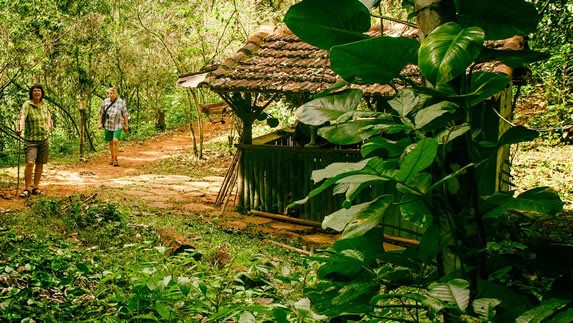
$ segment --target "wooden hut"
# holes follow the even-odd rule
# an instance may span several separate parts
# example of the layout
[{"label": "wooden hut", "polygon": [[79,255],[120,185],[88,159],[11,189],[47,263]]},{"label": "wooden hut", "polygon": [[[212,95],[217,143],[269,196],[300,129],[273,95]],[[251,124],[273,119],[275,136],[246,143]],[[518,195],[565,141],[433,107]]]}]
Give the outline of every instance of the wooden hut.
[{"label": "wooden hut", "polygon": [[[296,145],[293,129],[283,129],[258,138],[252,138],[252,125],[263,110],[272,102],[282,97],[299,104],[307,102],[316,94],[332,86],[341,79],[330,69],[327,52],[302,41],[286,28],[264,28],[254,34],[238,52],[212,71],[182,75],[177,83],[182,86],[207,87],[218,94],[232,108],[243,124],[241,140],[238,146],[238,206],[243,210],[257,210],[285,215],[288,203],[304,198],[314,186],[310,179],[312,170],[323,168],[333,162],[352,162],[360,159],[359,147],[337,147],[321,148]],[[327,215],[341,208],[342,199],[325,192],[296,209],[289,215],[308,220],[321,221]],[[387,85],[360,86],[369,105],[375,105],[381,101],[390,99],[395,93],[394,89]],[[410,238],[418,236],[416,226],[402,222],[397,216],[394,220],[386,217],[386,233]],[[416,38],[416,30],[400,25],[381,29],[379,25],[368,31],[369,35],[405,35]],[[511,112],[511,88],[498,106],[498,112],[509,116]],[[501,124],[492,135],[499,136],[503,131]],[[501,181],[491,184],[497,188]],[[385,188],[372,188],[372,193],[379,189]],[[227,177],[234,182],[233,176]],[[500,160],[506,160],[501,155]]]}]

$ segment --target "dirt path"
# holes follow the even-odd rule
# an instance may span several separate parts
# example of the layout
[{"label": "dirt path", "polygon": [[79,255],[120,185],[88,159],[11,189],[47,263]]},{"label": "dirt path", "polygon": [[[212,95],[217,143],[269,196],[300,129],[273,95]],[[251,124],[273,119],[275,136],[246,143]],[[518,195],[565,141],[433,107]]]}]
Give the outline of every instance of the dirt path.
[{"label": "dirt path", "polygon": [[[326,245],[334,241],[334,236],[317,233],[314,228],[273,221],[266,218],[242,215],[234,211],[234,206],[227,206],[225,212],[214,208],[214,203],[232,157],[226,154],[204,151],[204,160],[197,160],[192,153],[193,142],[188,128],[181,128],[143,142],[133,141],[120,142],[119,167],[110,166],[108,154],[103,154],[90,158],[87,162],[67,163],[51,163],[46,166],[41,186],[47,197],[62,197],[78,193],[97,194],[101,197],[120,203],[126,201],[152,209],[167,210],[173,213],[195,215],[208,214],[210,220],[215,219],[219,225],[237,230],[256,228],[271,237],[278,236],[295,239],[303,244],[317,247]],[[212,140],[224,141],[230,130],[229,125],[212,124],[207,121],[204,125],[204,141],[206,145]],[[21,210],[27,207],[24,199],[15,197],[15,190],[0,192],[7,198],[0,198],[0,211],[8,209]],[[16,177],[15,169],[13,171],[14,181]]]}]

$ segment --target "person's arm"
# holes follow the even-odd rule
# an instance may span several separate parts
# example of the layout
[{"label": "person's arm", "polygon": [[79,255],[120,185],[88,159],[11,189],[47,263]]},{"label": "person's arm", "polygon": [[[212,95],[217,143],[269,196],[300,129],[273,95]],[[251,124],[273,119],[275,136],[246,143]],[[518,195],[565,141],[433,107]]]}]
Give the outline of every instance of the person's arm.
[{"label": "person's arm", "polygon": [[20,136],[21,136],[23,130],[25,125],[26,118],[26,114],[22,113],[21,117],[19,121],[18,128],[16,132],[17,135]]},{"label": "person's arm", "polygon": [[102,118],[104,111],[103,113],[103,108],[105,101],[105,99],[100,106],[99,113],[98,121],[99,127],[99,129],[103,129],[104,125],[103,124],[103,116]]},{"label": "person's arm", "polygon": [[27,114],[28,111],[26,103],[24,103],[22,107],[20,112],[21,116],[18,124],[17,133],[18,136],[21,136],[24,130]]},{"label": "person's arm", "polygon": [[48,133],[50,133],[52,129],[53,124],[52,123],[51,115],[48,110],[47,114],[46,123],[47,123],[46,125]]},{"label": "person's arm", "polygon": [[122,113],[124,120],[124,131],[128,131],[129,127],[128,123],[129,119],[129,114],[126,106],[124,102],[123,107],[123,113]]}]

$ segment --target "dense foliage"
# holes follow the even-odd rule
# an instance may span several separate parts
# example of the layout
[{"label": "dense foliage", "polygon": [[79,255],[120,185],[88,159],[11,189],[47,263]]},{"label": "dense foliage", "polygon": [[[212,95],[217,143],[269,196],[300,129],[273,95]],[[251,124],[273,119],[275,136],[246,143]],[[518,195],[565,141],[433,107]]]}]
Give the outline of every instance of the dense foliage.
[{"label": "dense foliage", "polygon": [[[305,0],[292,7],[284,21],[304,40],[331,51],[333,69],[350,83],[391,83],[405,64],[417,64],[429,83],[402,90],[393,100],[380,104],[377,111],[362,110],[360,90],[324,95],[302,107],[297,114],[302,121],[320,128],[319,135],[339,144],[363,142],[363,162],[332,166],[314,173],[313,180],[322,184],[311,196],[331,185],[347,197],[342,209],[328,218],[323,225],[342,232],[342,239],[322,254],[308,259],[322,265],[316,276],[307,268],[308,263],[289,260],[296,270],[259,251],[263,248],[236,250],[249,243],[237,243],[229,236],[209,240],[228,240],[239,255],[235,264],[219,268],[212,242],[199,247],[203,260],[198,260],[196,251],[167,257],[165,248],[157,246],[154,229],[131,222],[129,213],[112,204],[76,200],[37,200],[28,214],[5,213],[0,219],[0,313],[4,319],[57,321],[106,320],[194,321],[198,320],[284,321],[309,320],[419,321],[428,320],[538,321],[546,319],[569,321],[572,315],[571,267],[561,259],[571,258],[571,245],[553,242],[534,228],[560,211],[562,204],[555,191],[541,186],[518,195],[486,189],[479,182],[501,147],[533,139],[538,133],[516,126],[500,138],[488,136],[481,120],[492,121],[483,112],[491,107],[488,98],[507,87],[509,78],[488,73],[465,73],[475,62],[492,57],[520,66],[551,55],[533,65],[533,80],[542,82],[549,113],[530,120],[533,127],[571,124],[571,4],[567,1],[454,1],[459,19],[440,27],[420,44],[410,39],[366,38],[362,33],[370,26],[374,11],[413,18],[416,1]],[[76,149],[79,132],[78,102],[87,101],[88,141],[100,142],[94,122],[99,104],[109,86],[116,85],[129,106],[135,135],[142,136],[163,128],[193,122],[196,113],[187,92],[174,87],[178,75],[218,61],[237,50],[257,25],[281,21],[284,11],[293,1],[55,1],[0,1],[0,165],[15,163],[17,144],[13,135],[17,113],[32,83],[42,83],[56,121],[52,150],[67,157]],[[389,253],[382,248],[381,218],[396,213],[426,230],[420,245]],[[531,34],[530,46],[540,51],[499,57],[483,48],[483,41],[517,34]],[[378,184],[394,188],[361,204],[353,203],[359,194]],[[202,234],[215,234],[216,230],[192,224]],[[503,19],[489,22],[490,12],[505,13]],[[536,86],[528,86],[521,95],[535,93]],[[201,93],[203,101],[213,100],[207,93]],[[328,107],[327,113],[315,107]]]},{"label": "dense foliage", "polygon": [[[107,96],[107,88],[112,85],[118,88],[119,96],[125,100],[131,115],[131,137],[149,135],[155,131],[184,124],[191,124],[196,117],[196,108],[187,91],[176,87],[176,80],[181,74],[200,70],[204,66],[224,60],[242,46],[247,37],[263,24],[274,24],[282,18],[280,12],[292,3],[287,1],[221,1],[217,2],[191,1],[113,1],[105,0],[84,2],[51,0],[41,1],[0,1],[0,114],[0,151],[4,152],[4,163],[16,153],[13,133],[19,109],[26,98],[28,87],[37,82],[44,87],[55,123],[55,132],[52,137],[54,153],[67,155],[76,150],[80,129],[79,103],[84,100],[87,105],[87,142],[96,146],[101,141],[96,122],[100,101]],[[198,94],[203,102],[211,102],[216,99],[206,91]]]},{"label": "dense foliage", "polygon": [[[29,202],[30,209],[26,212],[8,212],[0,215],[0,320],[29,322],[38,321],[157,321],[176,322],[221,321],[238,318],[252,322],[255,318],[272,321],[301,318],[312,315],[307,301],[297,302],[311,271],[307,261],[256,240],[254,236],[243,236],[227,233],[193,216],[187,217],[184,224],[188,229],[186,235],[191,236],[201,234],[203,239],[194,241],[195,249],[188,249],[175,254],[158,241],[159,227],[136,222],[131,213],[115,205],[81,195],[75,195],[60,199],[38,199]],[[184,218],[177,214],[177,222]]]},{"label": "dense foliage", "polygon": [[[304,123],[318,127],[318,134],[335,144],[354,144],[364,141],[361,151],[364,159],[356,163],[336,163],[314,172],[312,178],[321,185],[309,194],[309,199],[333,185],[335,193],[347,196],[342,208],[325,219],[323,226],[341,231],[341,238],[322,256],[314,259],[324,263],[317,274],[321,282],[306,291],[318,313],[338,319],[417,321],[427,318],[434,320],[535,321],[550,318],[557,321],[573,318],[573,298],[564,286],[571,283],[571,266],[547,259],[549,254],[573,255],[573,245],[553,244],[529,229],[532,225],[555,217],[564,206],[556,191],[546,187],[537,187],[518,195],[513,191],[498,191],[496,166],[501,152],[506,146],[535,139],[539,133],[521,126],[514,126],[501,134],[490,126],[505,122],[492,112],[496,100],[488,99],[505,90],[511,81],[506,75],[483,71],[474,72],[476,63],[497,60],[516,68],[547,58],[547,54],[528,50],[504,52],[485,48],[484,41],[531,34],[536,28],[537,11],[534,6],[524,1],[456,1],[424,6],[412,0],[418,17],[424,16],[424,10],[456,14],[438,18],[420,43],[405,38],[367,37],[363,34],[370,26],[370,16],[365,6],[375,5],[378,1],[337,1],[305,0],[291,7],[285,18],[287,25],[305,41],[330,51],[331,67],[347,82],[363,84],[393,84],[406,64],[417,64],[426,82],[401,89],[392,100],[378,105],[375,111],[359,109],[363,93],[358,89],[321,94],[298,109],[297,116]],[[382,218],[396,214],[426,230],[419,244],[400,251],[385,251],[382,246]],[[364,203],[355,204],[356,199],[378,184],[387,188]],[[542,276],[545,280],[541,285],[527,278]],[[404,286],[419,288],[404,292]]]}]

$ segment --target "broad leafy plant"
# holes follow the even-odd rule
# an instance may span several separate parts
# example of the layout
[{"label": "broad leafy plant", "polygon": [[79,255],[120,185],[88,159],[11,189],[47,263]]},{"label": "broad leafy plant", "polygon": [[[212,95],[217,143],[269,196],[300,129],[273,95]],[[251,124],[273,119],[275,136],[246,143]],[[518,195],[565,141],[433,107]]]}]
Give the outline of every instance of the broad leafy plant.
[{"label": "broad leafy plant", "polygon": [[[550,317],[570,317],[573,298],[562,291],[562,283],[571,281],[571,269],[554,261],[540,264],[541,250],[573,255],[571,246],[546,245],[527,228],[539,221],[555,217],[564,205],[555,191],[546,187],[534,188],[518,195],[513,191],[499,191],[496,182],[499,151],[509,145],[532,140],[538,136],[537,132],[521,126],[512,127],[502,133],[489,130],[503,121],[493,112],[492,97],[496,98],[510,86],[511,80],[507,75],[484,71],[474,72],[476,64],[494,60],[515,68],[547,58],[547,54],[528,50],[510,52],[485,48],[485,41],[535,32],[537,15],[533,6],[525,1],[454,1],[457,20],[440,24],[420,42],[404,37],[369,37],[364,34],[371,27],[369,9],[378,1],[338,0],[305,0],[291,7],[285,17],[285,23],[304,41],[329,51],[332,69],[350,84],[389,84],[398,89],[402,69],[415,63],[426,82],[400,88],[392,99],[372,110],[361,109],[363,92],[359,89],[323,93],[297,110],[297,118],[303,123],[318,127],[318,135],[340,145],[361,143],[362,160],[355,163],[335,163],[312,173],[312,181],[319,184],[302,203],[332,186],[335,194],[344,194],[346,198],[341,209],[325,218],[322,226],[341,231],[341,238],[320,256],[312,258],[323,263],[318,273],[319,283],[306,291],[316,312],[331,318],[370,319],[387,320],[399,318],[418,321],[423,313],[431,319],[466,320],[535,321]],[[383,247],[383,218],[395,213],[425,230],[418,244],[399,251],[385,251]],[[525,278],[535,274],[543,275],[555,283],[536,287]],[[365,201],[364,197],[377,184],[392,188]]]}]

